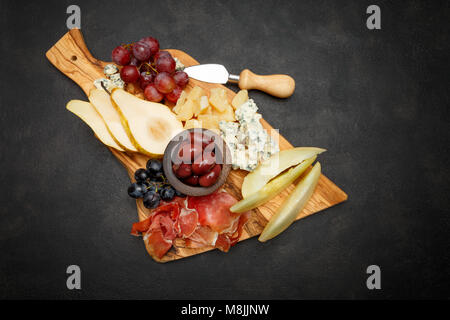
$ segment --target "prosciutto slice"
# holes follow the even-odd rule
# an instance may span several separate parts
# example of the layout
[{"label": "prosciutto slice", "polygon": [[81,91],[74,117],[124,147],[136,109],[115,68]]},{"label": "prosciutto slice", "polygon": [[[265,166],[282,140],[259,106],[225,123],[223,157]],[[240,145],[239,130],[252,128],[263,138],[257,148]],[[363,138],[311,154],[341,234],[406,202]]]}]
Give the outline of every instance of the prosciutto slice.
[{"label": "prosciutto slice", "polygon": [[180,238],[184,240],[186,246],[192,248],[214,247],[226,252],[238,241],[242,233],[243,228],[248,219],[248,214],[241,214],[233,213],[228,209],[238,201],[228,193],[221,191],[206,196],[198,197],[176,198],[169,203],[164,203],[152,211],[147,219],[133,224],[131,234],[136,236],[143,235],[150,253],[155,258],[160,259],[169,251],[173,244],[174,238]]},{"label": "prosciutto slice", "polygon": [[198,212],[195,210],[190,210],[183,208],[182,208],[180,213],[176,220],[175,225],[175,229],[178,235],[183,238],[187,238],[191,236],[195,232],[198,225]]},{"label": "prosciutto slice", "polygon": [[148,245],[149,252],[151,255],[160,259],[169,251],[172,246],[172,241],[165,238],[163,233],[161,229],[152,229],[154,230],[149,230],[144,237],[144,239]]},{"label": "prosciutto slice", "polygon": [[241,214],[233,213],[228,209],[238,201],[235,198],[226,192],[216,192],[206,196],[196,197],[190,197],[188,200],[188,207],[197,210],[199,217],[199,221],[200,225],[207,226],[219,233],[223,233],[233,226],[239,218]]},{"label": "prosciutto slice", "polygon": [[215,246],[215,244],[219,234],[208,227],[206,226],[198,226],[193,234],[188,238],[187,244],[189,247],[189,245],[192,241],[196,243],[195,245],[201,244],[204,246]]}]

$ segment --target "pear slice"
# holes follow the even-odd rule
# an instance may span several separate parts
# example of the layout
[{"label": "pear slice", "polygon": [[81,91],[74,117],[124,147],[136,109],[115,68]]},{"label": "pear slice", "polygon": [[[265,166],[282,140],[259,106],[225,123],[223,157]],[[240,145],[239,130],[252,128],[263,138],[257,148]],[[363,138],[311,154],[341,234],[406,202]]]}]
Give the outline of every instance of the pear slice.
[{"label": "pear slice", "polygon": [[314,192],[321,174],[321,166],[318,161],[313,167],[303,178],[289,196],[278,209],[276,213],[271,218],[259,237],[259,241],[264,242],[275,237],[285,230],[294,222],[296,218],[304,208]]},{"label": "pear slice", "polygon": [[103,120],[92,105],[88,102],[83,101],[79,100],[70,100],[66,106],[67,109],[79,117],[91,128],[102,143],[106,145],[121,151],[125,150],[119,146],[112,137],[107,128]]},{"label": "pear slice", "polygon": [[245,198],[233,205],[230,209],[231,212],[242,213],[248,211],[257,207],[264,204],[272,199],[284,190],[306,171],[310,165],[314,162],[317,156],[307,159],[296,166],[281,174],[273,179],[257,192],[253,193],[249,197]]},{"label": "pear slice", "polygon": [[114,107],[111,101],[109,94],[103,90],[97,89],[90,90],[89,99],[91,103],[103,119],[110,133],[114,139],[122,148],[133,152],[137,152],[136,148],[131,141],[127,133],[122,125],[120,116],[118,112]]},{"label": "pear slice", "polygon": [[162,157],[167,146],[171,139],[184,129],[181,121],[177,120],[176,115],[165,105],[141,99],[119,88],[112,89],[111,100],[113,105],[119,113],[123,125],[129,137],[133,144],[139,152],[154,157]]},{"label": "pear slice", "polygon": [[245,198],[256,192],[262,188],[273,178],[288,168],[296,165],[327,150],[324,149],[312,147],[299,147],[281,151],[273,155],[273,156],[259,164],[259,166],[245,177],[242,186],[242,196]]}]

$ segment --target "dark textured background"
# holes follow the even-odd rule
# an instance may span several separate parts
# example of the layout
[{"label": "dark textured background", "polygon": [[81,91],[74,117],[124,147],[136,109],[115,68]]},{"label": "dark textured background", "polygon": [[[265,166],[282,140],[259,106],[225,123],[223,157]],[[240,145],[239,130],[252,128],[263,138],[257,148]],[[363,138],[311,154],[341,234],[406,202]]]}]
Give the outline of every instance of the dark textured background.
[{"label": "dark textured background", "polygon": [[[449,298],[449,143],[449,18],[449,1],[169,1],[0,1],[1,90],[0,219],[0,298],[159,298],[231,298],[235,299],[252,298]],[[348,202],[298,222],[275,240],[262,244],[253,239],[240,243],[227,254],[215,251],[164,265],[155,263],[146,253],[142,241],[129,235],[131,224],[137,219],[134,201],[127,197],[128,177],[119,163],[94,137],[89,128],[64,108],[69,99],[85,99],[83,92],[46,60],[44,54],[66,31],[66,7],[73,3],[80,5],[85,39],[94,56],[107,61],[116,45],[150,35],[157,37],[163,46],[184,50],[203,63],[214,62],[223,63],[236,73],[246,66],[258,73],[289,73],[296,79],[297,89],[290,99],[280,100],[259,92],[250,92],[265,118],[296,146],[320,146],[329,150],[320,157],[324,173],[349,194]],[[367,5],[377,3],[382,9],[382,30],[370,31],[365,26]],[[66,266],[76,264],[82,268],[82,291],[66,290]],[[366,287],[366,266],[378,264],[382,270],[382,291],[369,291]]]}]

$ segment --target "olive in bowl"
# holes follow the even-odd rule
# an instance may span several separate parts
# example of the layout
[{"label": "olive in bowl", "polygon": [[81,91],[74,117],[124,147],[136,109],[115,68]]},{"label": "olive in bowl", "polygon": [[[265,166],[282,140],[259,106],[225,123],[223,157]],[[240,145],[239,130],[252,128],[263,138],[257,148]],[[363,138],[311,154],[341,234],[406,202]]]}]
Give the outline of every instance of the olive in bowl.
[{"label": "olive in bowl", "polygon": [[216,190],[224,184],[231,169],[231,154],[226,144],[220,136],[214,132],[206,129],[195,128],[183,131],[174,137],[168,145],[164,153],[163,164],[164,173],[171,185],[176,189],[185,194],[193,196],[201,196],[210,194]]}]

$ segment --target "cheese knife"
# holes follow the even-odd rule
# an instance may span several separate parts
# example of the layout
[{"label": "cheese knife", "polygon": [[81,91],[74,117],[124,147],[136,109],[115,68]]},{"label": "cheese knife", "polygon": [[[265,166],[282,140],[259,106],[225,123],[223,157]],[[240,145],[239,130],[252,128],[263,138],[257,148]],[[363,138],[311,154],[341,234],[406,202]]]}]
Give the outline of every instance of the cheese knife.
[{"label": "cheese knife", "polygon": [[189,77],[198,80],[205,82],[223,84],[229,82],[238,84],[240,89],[256,89],[267,93],[273,96],[281,98],[286,98],[292,95],[295,89],[295,82],[293,78],[287,75],[278,74],[268,75],[258,75],[245,68],[239,75],[230,74],[224,66],[219,64],[202,64],[184,68],[183,71],[187,73]]}]

